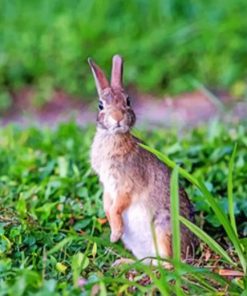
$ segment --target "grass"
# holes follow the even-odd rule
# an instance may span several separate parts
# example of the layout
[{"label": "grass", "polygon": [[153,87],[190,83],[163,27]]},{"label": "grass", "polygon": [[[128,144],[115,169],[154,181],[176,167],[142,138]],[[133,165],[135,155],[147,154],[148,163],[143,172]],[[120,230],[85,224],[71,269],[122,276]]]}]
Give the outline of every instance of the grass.
[{"label": "grass", "polygon": [[[212,122],[208,128],[198,128],[181,137],[174,131],[164,131],[134,132],[145,139],[149,139],[147,144],[157,148],[158,152],[148,147],[170,166],[175,168],[171,178],[172,198],[172,213],[173,219],[175,256],[172,261],[177,268],[173,271],[168,271],[158,267],[154,269],[137,261],[131,266],[112,267],[113,262],[120,257],[133,257],[121,244],[110,244],[109,239],[110,230],[104,215],[101,198],[102,190],[96,177],[91,170],[89,162],[89,151],[94,129],[90,127],[82,129],[71,123],[63,124],[55,130],[40,130],[33,128],[23,130],[10,126],[0,129],[0,197],[0,295],[87,295],[99,293],[103,295],[130,294],[140,295],[146,294],[179,295],[226,295],[241,295],[247,287],[243,276],[246,272],[246,213],[245,200],[246,184],[244,176],[246,169],[246,148],[247,136],[245,123],[229,128],[217,122]],[[179,222],[177,187],[178,181],[178,173],[182,177],[181,181],[186,187],[195,206],[198,216],[197,227],[180,217],[180,220],[200,237],[209,247],[216,253],[210,252],[209,260],[198,253],[200,259],[192,266],[179,262]],[[232,220],[232,209],[236,220],[236,234]],[[228,270],[233,275],[226,277],[220,274]],[[233,142],[239,142],[236,150]],[[229,205],[230,212],[224,205]]]},{"label": "grass", "polygon": [[229,166],[228,181],[228,203],[229,215],[231,223],[231,225],[236,235],[237,235],[237,230],[235,218],[234,213],[234,208],[233,189],[233,173],[234,161],[236,153],[236,150],[237,146],[235,146],[232,156],[230,160]]},{"label": "grass", "polygon": [[149,1],[145,0],[137,1],[109,1],[92,0],[68,1],[62,0],[26,1],[16,0],[12,1],[2,0],[0,14],[0,79],[1,93],[0,108],[5,110],[11,103],[11,93],[29,85],[36,89],[35,103],[39,105],[50,99],[54,90],[60,89],[74,96],[86,98],[90,94],[95,93],[95,88],[86,60],[90,55],[109,72],[112,54],[119,53],[123,55],[127,63],[125,74],[125,82],[136,86],[143,91],[150,91],[158,93],[178,93],[203,86],[223,89],[228,88],[235,96],[246,96],[246,45],[245,38],[247,31],[245,17],[247,5],[245,0],[209,1],[197,0],[199,1],[171,0],[165,2],[161,0]]}]

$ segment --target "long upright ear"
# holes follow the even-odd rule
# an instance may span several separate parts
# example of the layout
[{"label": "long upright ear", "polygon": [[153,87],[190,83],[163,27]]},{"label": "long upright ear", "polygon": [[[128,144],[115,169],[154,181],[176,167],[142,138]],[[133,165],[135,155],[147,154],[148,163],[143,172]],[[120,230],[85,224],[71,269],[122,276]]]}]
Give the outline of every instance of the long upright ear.
[{"label": "long upright ear", "polygon": [[100,68],[99,66],[94,63],[94,61],[90,58],[88,58],[88,62],[92,71],[95,81],[98,94],[100,96],[103,90],[110,87],[109,83],[104,73]]},{"label": "long upright ear", "polygon": [[112,61],[112,65],[111,80],[111,84],[112,88],[123,88],[122,81],[123,83],[123,60],[121,56],[119,55],[114,55]]}]

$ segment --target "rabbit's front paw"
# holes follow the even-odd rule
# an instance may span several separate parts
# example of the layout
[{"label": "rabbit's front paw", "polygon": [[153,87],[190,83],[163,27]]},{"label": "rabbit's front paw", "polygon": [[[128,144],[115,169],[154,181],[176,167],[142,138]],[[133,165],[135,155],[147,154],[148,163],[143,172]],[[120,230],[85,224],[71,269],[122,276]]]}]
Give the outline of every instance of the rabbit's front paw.
[{"label": "rabbit's front paw", "polygon": [[122,230],[117,230],[119,231],[113,231],[111,232],[110,241],[113,243],[117,242],[121,237],[122,235]]}]

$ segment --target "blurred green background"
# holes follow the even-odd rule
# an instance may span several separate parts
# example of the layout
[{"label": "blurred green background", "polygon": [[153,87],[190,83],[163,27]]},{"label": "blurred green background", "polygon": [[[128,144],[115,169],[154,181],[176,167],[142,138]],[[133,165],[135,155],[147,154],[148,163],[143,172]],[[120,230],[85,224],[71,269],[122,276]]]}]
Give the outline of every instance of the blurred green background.
[{"label": "blurred green background", "polygon": [[35,1],[27,0],[1,0],[0,19],[0,68],[1,108],[7,107],[11,102],[11,92],[20,90],[30,85],[35,87],[41,101],[47,99],[55,89],[61,90],[72,96],[78,96],[84,99],[96,92],[86,60],[90,55],[105,69],[109,71],[112,54],[119,53],[125,58],[127,64],[125,75],[125,81],[141,91],[157,94],[185,92],[195,88],[195,80],[213,89],[226,89],[236,96],[244,96],[246,91],[247,57],[247,23],[246,19],[247,7],[247,0],[219,0],[215,1],[193,0],[156,0],[152,1],[144,0],[115,1],[89,0],[52,0]]}]

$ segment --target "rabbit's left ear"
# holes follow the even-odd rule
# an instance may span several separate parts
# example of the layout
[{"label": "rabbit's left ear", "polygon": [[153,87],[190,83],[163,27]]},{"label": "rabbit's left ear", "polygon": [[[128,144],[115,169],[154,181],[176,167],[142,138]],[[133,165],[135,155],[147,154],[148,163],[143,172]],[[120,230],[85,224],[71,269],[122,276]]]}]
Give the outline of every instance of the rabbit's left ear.
[{"label": "rabbit's left ear", "polygon": [[114,88],[118,88],[122,89],[123,87],[122,83],[123,81],[123,60],[121,56],[119,55],[114,55],[112,60],[112,64],[111,81],[111,87]]},{"label": "rabbit's left ear", "polygon": [[103,90],[110,87],[109,83],[106,77],[104,72],[101,70],[99,66],[95,64],[93,60],[90,58],[88,58],[88,62],[92,71],[95,80],[97,91],[98,91],[98,95],[100,96]]}]

